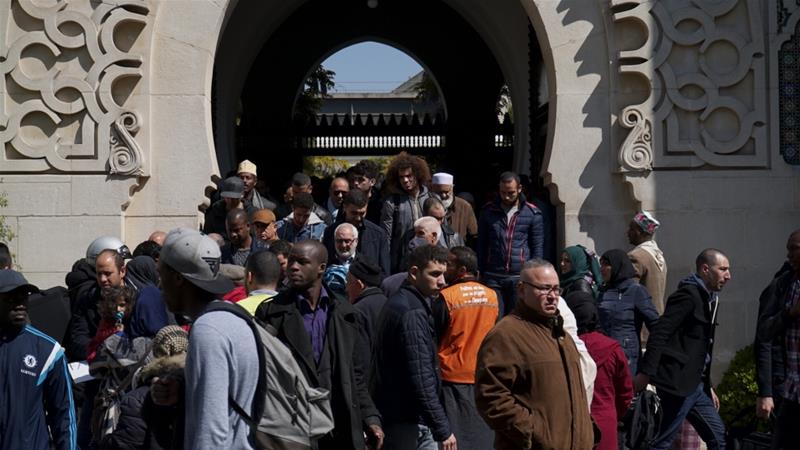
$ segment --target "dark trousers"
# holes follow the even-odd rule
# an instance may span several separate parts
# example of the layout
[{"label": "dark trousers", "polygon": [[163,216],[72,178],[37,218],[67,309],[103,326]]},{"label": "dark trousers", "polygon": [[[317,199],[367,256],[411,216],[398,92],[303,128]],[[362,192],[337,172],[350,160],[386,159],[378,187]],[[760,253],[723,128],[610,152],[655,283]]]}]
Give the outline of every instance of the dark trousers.
[{"label": "dark trousers", "polygon": [[493,448],[494,438],[494,433],[480,416],[475,403],[474,385],[442,382],[442,390],[443,402],[450,425],[451,430],[455,436],[460,450],[485,450]]},{"label": "dark trousers", "polygon": [[502,276],[486,274],[482,276],[482,283],[496,291],[498,297],[499,311],[502,318],[513,310],[516,303],[517,295],[517,285],[519,281],[519,275],[512,275]]},{"label": "dark trousers", "polygon": [[668,450],[679,431],[684,420],[688,420],[698,433],[701,438],[706,443],[708,450],[725,450],[725,429],[721,419],[713,404],[711,398],[705,393],[703,384],[701,382],[694,391],[685,397],[673,395],[662,391],[658,392],[661,402],[663,414],[660,431],[652,449],[657,450]]},{"label": "dark trousers", "polygon": [[99,392],[100,380],[92,380],[83,384],[84,392],[84,400],[79,415],[77,434],[77,444],[80,449],[89,449],[92,439],[92,420],[95,398]]},{"label": "dark trousers", "polygon": [[777,412],[773,430],[773,434],[772,449],[779,450],[800,449],[800,405],[796,402],[785,399],[780,399],[780,403],[776,403]]}]

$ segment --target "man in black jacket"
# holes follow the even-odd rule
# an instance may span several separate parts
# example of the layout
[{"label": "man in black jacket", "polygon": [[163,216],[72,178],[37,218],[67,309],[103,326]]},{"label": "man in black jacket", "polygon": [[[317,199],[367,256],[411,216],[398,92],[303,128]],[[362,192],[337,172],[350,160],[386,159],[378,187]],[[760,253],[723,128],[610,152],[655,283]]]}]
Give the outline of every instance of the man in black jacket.
[{"label": "man in black jacket", "polygon": [[380,266],[384,277],[390,273],[389,238],[385,231],[379,226],[365,218],[368,213],[368,198],[363,191],[355,189],[348,192],[344,197],[342,211],[334,224],[325,230],[322,241],[325,246],[329,256],[328,264],[340,264],[336,259],[336,251],[334,235],[335,229],[342,223],[351,223],[358,231],[358,243],[356,249],[356,254],[363,255]]},{"label": "man in black jacket", "polygon": [[[362,255],[356,258],[349,268],[346,280],[346,290],[348,298],[361,317],[362,345],[362,352],[371,369],[377,341],[376,330],[381,312],[386,304],[387,298],[380,287],[383,278],[381,268],[367,258]],[[368,377],[369,386],[374,388],[372,372]]]},{"label": "man in black jacket", "polygon": [[376,362],[377,372],[376,403],[382,414],[387,434],[385,450],[436,450],[439,442],[445,450],[456,450],[456,439],[451,430],[441,399],[441,382],[436,351],[431,302],[445,285],[444,276],[449,252],[440,246],[424,245],[414,249],[409,256],[408,278],[399,291],[390,297],[382,313],[378,328]]},{"label": "man in black jacket", "polygon": [[324,286],[322,280],[328,258],[327,251],[319,241],[308,240],[295,243],[289,255],[287,269],[290,287],[259,307],[256,312],[256,318],[263,323],[270,325],[278,331],[277,337],[289,347],[311,386],[325,388],[331,392],[331,402],[334,418],[334,430],[319,441],[317,446],[321,450],[338,450],[342,449],[363,450],[365,446],[363,433],[367,433],[368,445],[372,448],[381,448],[383,437],[379,415],[369,395],[366,380],[366,362],[363,354],[358,313],[349,303]]},{"label": "man in black jacket", "polygon": [[661,399],[663,414],[660,430],[652,449],[668,449],[685,419],[689,421],[710,449],[725,449],[725,433],[724,426],[718,413],[719,401],[710,383],[710,366],[719,300],[718,293],[731,278],[729,260],[720,250],[706,249],[696,258],[696,272],[681,282],[677,290],[668,299],[665,311],[650,335],[647,351],[640,363],[634,382],[635,390],[640,392],[649,383],[654,384]]},{"label": "man in black jacket", "polygon": [[787,244],[787,257],[790,268],[777,276],[763,292],[759,301],[759,314],[754,345],[756,356],[756,376],[759,392],[756,407],[757,416],[767,419],[775,410],[777,418],[774,424],[773,435],[773,448],[795,448],[800,438],[797,426],[800,415],[800,368],[797,357],[800,347],[797,337],[800,330],[800,230],[796,230],[789,237]]},{"label": "man in black jacket", "polygon": [[[312,194],[313,187],[311,179],[308,175],[298,172],[293,175],[291,182],[291,190],[293,195],[297,195],[299,193],[303,193]],[[333,222],[334,217],[323,207],[315,202],[310,212],[315,213],[325,224],[326,226],[330,226]]]}]

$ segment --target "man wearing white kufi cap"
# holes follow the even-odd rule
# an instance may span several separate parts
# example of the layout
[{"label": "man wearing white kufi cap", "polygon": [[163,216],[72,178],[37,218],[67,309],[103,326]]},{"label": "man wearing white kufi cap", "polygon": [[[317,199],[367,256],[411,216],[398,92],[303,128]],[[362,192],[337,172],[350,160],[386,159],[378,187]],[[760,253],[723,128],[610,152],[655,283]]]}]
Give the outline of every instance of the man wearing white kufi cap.
[{"label": "man wearing white kufi cap", "polygon": [[268,209],[273,211],[278,207],[275,203],[263,197],[256,191],[255,186],[258,180],[257,175],[257,166],[249,160],[244,160],[239,164],[237,173],[244,183],[244,192],[242,200],[246,209],[250,209],[251,205],[255,210],[264,209]]},{"label": "man wearing white kufi cap", "polygon": [[431,186],[431,190],[442,202],[446,208],[445,223],[468,242],[472,242],[477,237],[478,229],[476,217],[472,207],[468,202],[459,197],[455,196],[454,187],[454,176],[448,173],[440,172],[433,175]]}]

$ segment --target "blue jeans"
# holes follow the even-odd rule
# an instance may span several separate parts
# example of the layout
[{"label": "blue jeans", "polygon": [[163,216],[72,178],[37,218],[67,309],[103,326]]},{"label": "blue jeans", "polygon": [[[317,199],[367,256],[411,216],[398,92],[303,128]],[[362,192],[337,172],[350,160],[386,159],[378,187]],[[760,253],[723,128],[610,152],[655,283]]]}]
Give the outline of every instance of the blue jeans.
[{"label": "blue jeans", "polygon": [[391,423],[384,424],[383,428],[385,435],[384,450],[439,450],[439,445],[434,439],[430,430],[427,426],[421,424],[407,423]]},{"label": "blue jeans", "polygon": [[688,420],[706,444],[709,450],[725,449],[725,429],[721,419],[713,404],[711,398],[705,393],[703,384],[701,382],[694,391],[685,397],[678,396],[663,392],[658,392],[661,402],[663,414],[659,435],[651,448],[655,450],[665,450],[669,449],[684,420]]},{"label": "blue jeans", "polygon": [[501,317],[505,316],[513,310],[517,299],[517,285],[520,279],[519,275],[499,276],[486,274],[481,277],[484,284],[496,291],[498,298],[498,304]]}]

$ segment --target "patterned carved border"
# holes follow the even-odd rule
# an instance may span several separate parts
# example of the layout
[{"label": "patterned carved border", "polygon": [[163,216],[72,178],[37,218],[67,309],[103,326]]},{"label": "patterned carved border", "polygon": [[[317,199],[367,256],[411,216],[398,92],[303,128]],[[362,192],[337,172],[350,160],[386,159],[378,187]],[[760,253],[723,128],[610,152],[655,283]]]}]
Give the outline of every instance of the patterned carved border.
[{"label": "patterned carved border", "polygon": [[762,90],[767,86],[766,71],[766,47],[761,6],[759,0],[678,0],[669,2],[645,0],[611,0],[614,32],[619,35],[634,26],[644,31],[645,40],[638,49],[617,49],[619,73],[624,76],[634,75],[647,81],[650,87],[650,96],[641,103],[623,106],[620,112],[620,126],[631,130],[618,152],[618,165],[621,172],[646,172],[652,170],[678,168],[763,168],[769,165],[769,142],[767,129],[768,101]]},{"label": "patterned carved border", "polygon": [[141,132],[149,113],[147,96],[149,79],[145,50],[150,48],[151,18],[148,0],[119,0],[112,2],[73,2],[58,0],[51,6],[42,6],[34,0],[9,0],[10,7],[0,6],[0,19],[5,34],[0,37],[0,145],[0,172],[107,173],[129,176],[149,176],[146,133]]},{"label": "patterned carved border", "polygon": [[786,163],[792,165],[800,165],[800,134],[797,130],[800,125],[800,58],[800,0],[779,0],[777,4],[777,12],[774,26],[775,40],[771,48],[774,72],[773,77],[777,78],[777,90],[774,101],[778,106],[774,119],[781,154]]}]

